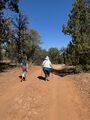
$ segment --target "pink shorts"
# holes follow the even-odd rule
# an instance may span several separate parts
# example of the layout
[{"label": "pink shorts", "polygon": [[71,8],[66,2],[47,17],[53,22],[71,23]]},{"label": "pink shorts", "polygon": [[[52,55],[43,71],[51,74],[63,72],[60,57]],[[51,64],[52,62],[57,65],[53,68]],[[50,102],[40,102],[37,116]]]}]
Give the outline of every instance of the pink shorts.
[{"label": "pink shorts", "polygon": [[27,69],[26,68],[21,70],[24,72],[27,72]]}]

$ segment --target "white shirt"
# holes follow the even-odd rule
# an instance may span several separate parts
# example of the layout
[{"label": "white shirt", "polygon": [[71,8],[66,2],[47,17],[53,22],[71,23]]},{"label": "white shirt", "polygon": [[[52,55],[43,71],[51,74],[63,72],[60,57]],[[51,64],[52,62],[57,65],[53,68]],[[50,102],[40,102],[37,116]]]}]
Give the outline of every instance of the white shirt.
[{"label": "white shirt", "polygon": [[49,59],[47,59],[43,61],[42,66],[44,67],[51,68],[51,63]]}]

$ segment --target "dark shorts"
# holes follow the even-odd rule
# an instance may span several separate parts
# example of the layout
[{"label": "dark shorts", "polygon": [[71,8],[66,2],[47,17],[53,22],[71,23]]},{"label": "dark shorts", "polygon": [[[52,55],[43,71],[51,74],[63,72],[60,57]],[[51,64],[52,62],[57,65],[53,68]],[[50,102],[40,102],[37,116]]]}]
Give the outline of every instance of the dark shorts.
[{"label": "dark shorts", "polygon": [[52,70],[52,68],[50,68],[44,67],[43,69],[44,73],[49,75]]}]

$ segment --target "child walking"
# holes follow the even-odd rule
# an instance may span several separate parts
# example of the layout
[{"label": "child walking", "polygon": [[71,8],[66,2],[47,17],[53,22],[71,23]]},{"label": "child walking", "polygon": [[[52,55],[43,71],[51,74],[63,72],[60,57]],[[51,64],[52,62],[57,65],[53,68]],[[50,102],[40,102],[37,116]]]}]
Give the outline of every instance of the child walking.
[{"label": "child walking", "polygon": [[20,76],[19,77],[21,78],[21,82],[26,80],[26,76],[28,69],[28,64],[27,57],[24,53],[23,56],[21,63],[22,72]]}]

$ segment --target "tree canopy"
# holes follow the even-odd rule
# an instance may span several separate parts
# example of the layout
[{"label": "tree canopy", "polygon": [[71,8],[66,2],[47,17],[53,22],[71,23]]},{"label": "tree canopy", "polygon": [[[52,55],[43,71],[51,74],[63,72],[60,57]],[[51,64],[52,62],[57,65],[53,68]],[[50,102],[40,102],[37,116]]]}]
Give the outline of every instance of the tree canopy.
[{"label": "tree canopy", "polygon": [[69,19],[66,25],[63,25],[63,27],[62,31],[66,34],[71,35],[72,39],[73,40],[69,43],[65,52],[65,56],[67,60],[66,62],[70,64],[76,64],[74,65],[83,64],[81,65],[86,64],[90,64],[89,62],[90,58],[90,1],[88,0],[76,0],[74,4],[73,3],[73,7],[69,15]]}]

